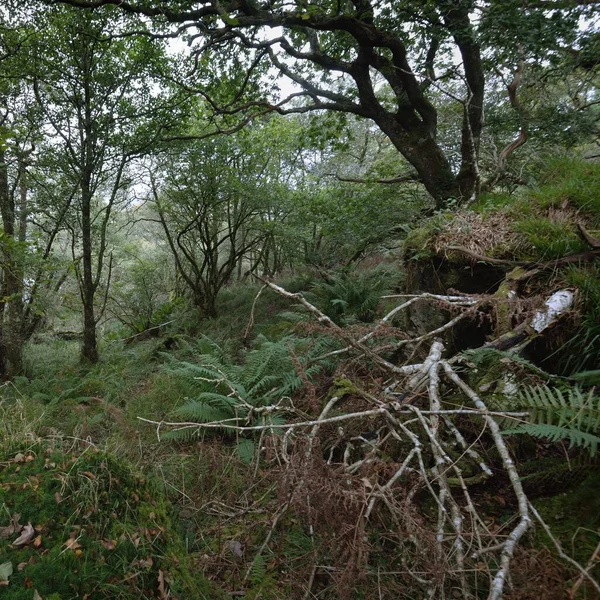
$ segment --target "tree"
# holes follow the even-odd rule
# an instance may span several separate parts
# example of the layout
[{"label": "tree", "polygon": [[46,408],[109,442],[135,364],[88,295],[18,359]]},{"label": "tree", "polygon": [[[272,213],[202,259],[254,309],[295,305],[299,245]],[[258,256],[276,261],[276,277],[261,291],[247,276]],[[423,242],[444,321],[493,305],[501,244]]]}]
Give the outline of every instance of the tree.
[{"label": "tree", "polygon": [[[31,167],[37,161],[36,150],[41,123],[36,112],[30,88],[20,79],[24,66],[24,57],[22,49],[31,33],[31,28],[13,22],[4,15],[0,15],[2,34],[0,46],[0,216],[2,227],[0,238],[0,262],[1,276],[0,299],[0,375],[9,377],[20,373],[22,366],[22,352],[25,341],[31,336],[40,319],[32,314],[40,289],[43,269],[41,262],[48,258],[54,241],[52,236],[45,240],[46,252],[41,256],[30,238],[31,215],[35,212],[30,196],[31,186]],[[37,233],[37,242],[42,242],[43,235]]]},{"label": "tree", "polygon": [[[439,208],[450,199],[463,200],[472,198],[479,190],[481,179],[478,161],[483,127],[486,78],[491,68],[515,69],[527,60],[548,59],[556,48],[576,45],[579,18],[591,16],[599,3],[585,0],[489,0],[478,4],[472,0],[436,0],[385,2],[367,0],[337,1],[327,0],[286,2],[279,0],[260,2],[243,0],[183,2],[166,7],[164,3],[150,0],[129,2],[110,0],[57,0],[88,9],[118,5],[122,11],[148,16],[156,25],[175,24],[179,27],[172,35],[184,35],[193,45],[194,68],[187,85],[202,95],[227,125],[235,114],[246,120],[257,112],[275,110],[281,113],[328,110],[373,120],[412,167]],[[461,109],[460,139],[447,148],[438,138],[438,105],[440,94],[457,102]],[[265,92],[264,77],[270,67],[295,84],[297,90],[279,102]],[[452,169],[452,152],[460,153],[458,169]],[[224,93],[223,76],[233,83]]]},{"label": "tree", "polygon": [[171,152],[168,158],[164,159],[161,170],[151,174],[152,194],[157,218],[163,229],[179,273],[190,291],[193,303],[206,316],[216,316],[216,298],[223,286],[230,282],[236,271],[244,262],[251,271],[260,266],[271,265],[277,250],[270,226],[274,219],[281,217],[277,212],[281,197],[288,193],[285,187],[286,172],[281,166],[275,127],[263,122],[235,135],[192,143]]},{"label": "tree", "polygon": [[131,20],[120,13],[81,12],[65,7],[54,7],[38,17],[39,36],[35,39],[36,61],[31,76],[36,98],[45,118],[55,137],[51,145],[60,150],[61,159],[56,165],[63,177],[74,189],[74,209],[68,221],[72,237],[72,251],[83,307],[83,358],[91,362],[98,360],[96,326],[103,310],[97,311],[95,304],[98,290],[103,287],[106,297],[110,283],[112,262],[108,234],[116,207],[128,203],[127,191],[133,183],[132,164],[136,158],[146,153],[159,135],[178,121],[179,116],[165,87],[158,88],[158,70],[167,68],[162,48],[143,37],[120,37],[112,35],[132,25]]}]

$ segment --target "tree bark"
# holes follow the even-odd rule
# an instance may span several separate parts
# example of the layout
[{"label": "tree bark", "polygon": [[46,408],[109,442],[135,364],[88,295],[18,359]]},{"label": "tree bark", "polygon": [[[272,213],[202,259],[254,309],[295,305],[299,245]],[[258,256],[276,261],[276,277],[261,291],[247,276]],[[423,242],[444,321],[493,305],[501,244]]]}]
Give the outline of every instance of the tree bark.
[{"label": "tree bark", "polygon": [[81,209],[83,264],[83,272],[81,292],[81,297],[83,304],[84,327],[83,334],[82,358],[89,362],[94,363],[98,361],[98,357],[96,333],[96,323],[94,307],[95,288],[92,267],[92,256],[91,195],[90,182],[91,174],[84,171],[81,186]]},{"label": "tree bark", "polygon": [[[4,237],[2,245],[3,265],[3,277],[0,306],[0,314],[2,321],[0,336],[0,375],[9,378],[19,374],[22,370],[22,355],[24,339],[22,334],[23,294],[23,277],[22,260],[19,255],[21,251],[15,233],[15,199],[9,188],[8,181],[8,168],[4,149],[0,147],[0,210],[4,232]],[[19,171],[23,168],[20,164]]]}]

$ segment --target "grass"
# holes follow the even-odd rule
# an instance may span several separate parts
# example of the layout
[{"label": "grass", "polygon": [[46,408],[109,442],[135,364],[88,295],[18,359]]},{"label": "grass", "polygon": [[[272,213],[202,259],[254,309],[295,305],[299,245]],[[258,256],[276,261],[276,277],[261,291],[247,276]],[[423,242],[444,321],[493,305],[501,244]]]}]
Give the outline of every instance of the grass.
[{"label": "grass", "polygon": [[[578,234],[576,226],[580,222],[592,231],[597,230],[600,225],[600,163],[589,161],[576,157],[556,157],[547,161],[539,173],[536,186],[519,190],[512,195],[493,192],[484,194],[467,209],[454,213],[443,213],[435,215],[409,233],[405,242],[408,258],[420,260],[446,254],[444,249],[449,245],[459,245],[489,256],[522,260],[551,260],[590,249]],[[466,257],[452,254],[452,260],[467,261]]]}]

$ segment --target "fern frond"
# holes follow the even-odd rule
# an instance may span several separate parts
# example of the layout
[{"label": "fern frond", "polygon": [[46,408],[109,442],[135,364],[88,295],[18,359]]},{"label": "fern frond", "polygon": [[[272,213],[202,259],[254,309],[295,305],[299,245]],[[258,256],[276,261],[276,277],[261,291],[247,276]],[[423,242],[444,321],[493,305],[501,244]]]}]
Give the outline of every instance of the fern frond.
[{"label": "fern frond", "polygon": [[587,432],[595,431],[600,428],[600,397],[595,396],[595,389],[591,390],[587,393],[583,393],[578,387],[568,388],[564,391],[558,388],[550,388],[546,386],[526,387],[519,393],[519,406],[530,410],[531,419],[533,423],[553,425],[564,427],[572,426]]},{"label": "fern frond", "polygon": [[569,428],[557,425],[539,424],[523,424],[516,428],[504,431],[503,435],[518,434],[527,434],[539,438],[544,438],[554,442],[565,440],[569,441],[571,447],[578,447],[588,449],[592,457],[596,454],[600,441],[600,437],[574,428]]},{"label": "fern frond", "polygon": [[222,407],[211,405],[210,403],[193,400],[178,408],[174,412],[175,415],[183,419],[200,423],[205,423],[222,421],[236,417],[231,410],[221,406]]}]

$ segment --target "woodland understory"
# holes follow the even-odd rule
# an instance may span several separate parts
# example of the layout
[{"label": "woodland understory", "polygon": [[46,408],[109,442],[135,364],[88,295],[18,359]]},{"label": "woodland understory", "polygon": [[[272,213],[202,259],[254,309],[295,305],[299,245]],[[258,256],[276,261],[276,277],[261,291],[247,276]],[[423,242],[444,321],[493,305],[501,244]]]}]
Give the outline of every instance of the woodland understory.
[{"label": "woodland understory", "polygon": [[372,1],[188,0],[6,0],[0,7],[0,586],[2,600],[206,600],[236,598],[251,600],[479,600],[600,600],[600,186],[599,3],[593,0]]}]

